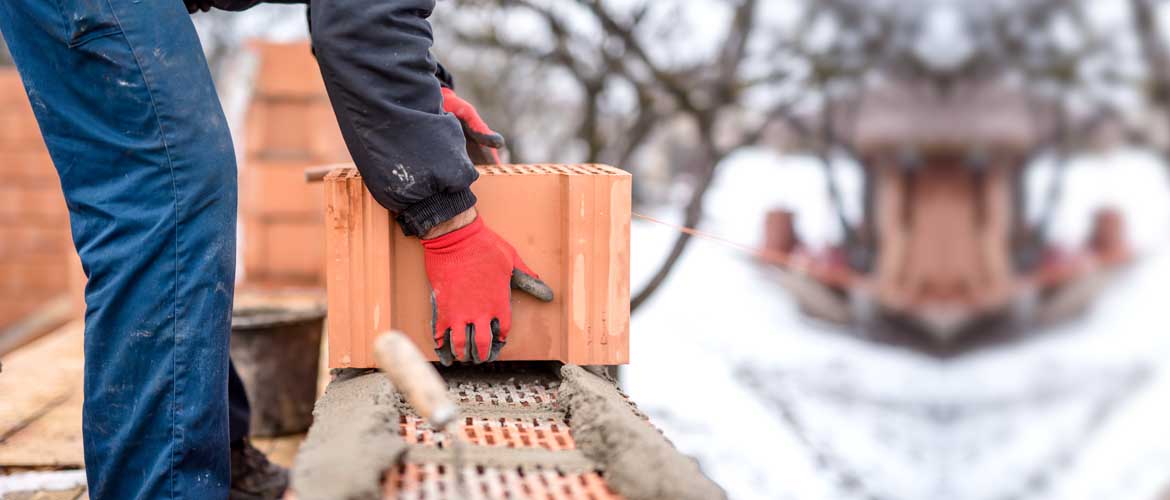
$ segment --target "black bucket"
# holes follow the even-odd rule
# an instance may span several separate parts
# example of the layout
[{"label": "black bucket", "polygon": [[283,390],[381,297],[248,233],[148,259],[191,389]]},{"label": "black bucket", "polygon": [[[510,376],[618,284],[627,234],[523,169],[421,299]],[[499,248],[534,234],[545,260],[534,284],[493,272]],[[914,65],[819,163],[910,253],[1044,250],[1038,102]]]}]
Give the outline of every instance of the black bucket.
[{"label": "black bucket", "polygon": [[324,313],[322,309],[297,309],[273,307],[246,307],[233,310],[231,349],[231,357],[245,386],[251,406],[251,436],[268,437],[307,432],[312,420],[312,411],[316,396]]}]

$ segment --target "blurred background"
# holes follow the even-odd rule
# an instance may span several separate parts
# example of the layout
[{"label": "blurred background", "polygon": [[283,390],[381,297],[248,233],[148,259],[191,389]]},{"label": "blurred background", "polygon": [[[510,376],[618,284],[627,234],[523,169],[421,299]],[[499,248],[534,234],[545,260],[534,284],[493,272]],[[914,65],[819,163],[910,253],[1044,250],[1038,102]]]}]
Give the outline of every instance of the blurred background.
[{"label": "blurred background", "polygon": [[[1170,5],[1157,0],[791,0],[443,0],[434,11],[435,56],[455,75],[456,87],[506,139],[511,163],[609,163],[634,174],[631,363],[619,371],[623,387],[667,437],[735,498],[951,499],[1056,498],[1170,499],[1170,331],[1164,303],[1170,295]],[[323,284],[323,228],[320,187],[303,183],[304,168],[348,160],[309,46],[304,6],[263,5],[243,13],[215,12],[193,15],[235,136],[241,174],[241,293],[314,294]],[[0,191],[0,356],[77,314],[80,282],[59,187],[13,68],[0,68],[0,164],[14,172]]]}]

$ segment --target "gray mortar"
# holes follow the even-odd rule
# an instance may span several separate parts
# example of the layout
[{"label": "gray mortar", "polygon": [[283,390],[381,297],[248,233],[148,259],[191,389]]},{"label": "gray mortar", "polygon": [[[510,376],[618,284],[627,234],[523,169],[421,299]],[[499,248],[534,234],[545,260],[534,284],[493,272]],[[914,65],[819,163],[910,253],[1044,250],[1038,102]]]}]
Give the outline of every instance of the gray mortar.
[{"label": "gray mortar", "polygon": [[353,500],[380,499],[383,473],[397,462],[407,450],[408,446],[398,435],[399,412],[396,407],[397,395],[386,377],[378,373],[368,373],[363,375],[341,374],[331,383],[314,408],[314,422],[298,454],[292,473],[291,486],[300,500]]},{"label": "gray mortar", "polygon": [[657,430],[637,415],[612,383],[575,365],[566,365],[561,368],[561,382],[558,393],[558,401],[568,412],[571,431],[578,449],[604,469],[606,483],[623,497],[633,500],[668,499],[711,499],[726,498],[725,492],[703,474],[695,461],[677,451]]},{"label": "gray mortar", "polygon": [[[565,421],[565,412],[556,403],[548,402],[526,406],[515,404],[504,403],[498,404],[457,401],[460,417],[470,417],[491,419],[504,418],[509,418],[546,420],[550,419],[558,421]],[[418,415],[404,398],[398,397],[396,403],[396,407],[401,414]]]},{"label": "gray mortar", "polygon": [[[503,469],[518,469],[531,470],[535,469],[556,470],[567,474],[592,472],[598,469],[597,465],[578,450],[562,450],[554,451],[543,448],[509,448],[497,446],[489,446],[467,445],[464,449],[463,462],[464,466],[480,466]],[[441,448],[419,445],[410,447],[404,458],[405,463],[456,465],[457,461],[453,449],[448,447]]]},{"label": "gray mortar", "polygon": [[[550,374],[540,378],[546,387],[556,388],[558,404],[533,406],[461,404],[463,416],[518,416],[518,411],[525,418],[553,418],[559,420],[567,413],[577,450],[516,449],[503,447],[467,446],[463,464],[496,468],[553,469],[567,474],[603,470],[607,484],[621,495],[632,500],[655,499],[706,499],[725,498],[725,492],[704,476],[695,462],[682,454],[638,414],[612,383],[573,364],[560,368],[560,384]],[[299,452],[292,474],[292,487],[299,498],[307,500],[328,499],[351,500],[380,498],[384,473],[399,462],[455,465],[454,450],[422,445],[408,445],[398,434],[399,414],[412,413],[385,377],[376,372],[340,371],[314,409],[315,422]]]},{"label": "gray mortar", "polygon": [[559,422],[565,420],[565,412],[551,406],[545,407],[530,407],[495,405],[468,405],[460,404],[460,417],[474,417],[490,419],[505,418],[513,418],[525,420],[554,420]]},{"label": "gray mortar", "polygon": [[[360,500],[381,498],[382,482],[386,471],[398,463],[456,465],[453,449],[422,445],[409,445],[398,435],[399,415],[415,413],[394,388],[387,378],[378,372],[347,370],[334,373],[334,379],[314,408],[314,422],[294,464],[291,486],[301,500]],[[465,449],[462,463],[466,466],[532,470],[555,470],[565,473],[582,473],[598,470],[598,466],[578,450],[553,451],[542,448],[512,448],[469,445]],[[516,405],[487,405],[461,404],[461,416],[512,417],[564,420],[564,412],[550,404],[527,407]]]}]

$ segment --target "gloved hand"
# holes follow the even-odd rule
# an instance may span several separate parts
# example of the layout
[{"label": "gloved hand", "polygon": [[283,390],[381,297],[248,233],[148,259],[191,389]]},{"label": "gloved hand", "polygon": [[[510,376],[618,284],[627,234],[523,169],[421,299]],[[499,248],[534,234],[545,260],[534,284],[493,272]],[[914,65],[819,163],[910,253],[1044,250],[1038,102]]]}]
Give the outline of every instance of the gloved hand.
[{"label": "gloved hand", "polygon": [[433,330],[437,353],[441,363],[447,367],[456,360],[480,363],[497,359],[500,349],[505,345],[511,325],[510,288],[517,288],[545,302],[553,300],[553,292],[520,258],[513,247],[484,225],[479,216],[469,225],[432,239],[422,239],[425,267],[432,288]]},{"label": "gloved hand", "polygon": [[487,164],[500,164],[500,159],[498,150],[504,146],[505,142],[503,137],[489,128],[472,105],[458,96],[451,88],[445,86],[441,89],[443,100],[443,109],[457,117],[461,123],[467,142],[467,148],[468,154],[474,164],[478,165]]}]

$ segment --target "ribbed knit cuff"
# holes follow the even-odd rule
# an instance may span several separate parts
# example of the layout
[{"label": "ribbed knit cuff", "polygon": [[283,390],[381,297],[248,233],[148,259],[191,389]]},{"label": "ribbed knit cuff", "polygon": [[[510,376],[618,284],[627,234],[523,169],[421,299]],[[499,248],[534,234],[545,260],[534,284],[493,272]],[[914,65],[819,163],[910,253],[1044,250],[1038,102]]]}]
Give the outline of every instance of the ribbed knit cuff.
[{"label": "ribbed knit cuff", "polygon": [[475,206],[477,199],[470,189],[465,189],[453,193],[439,192],[409,207],[398,214],[396,219],[406,236],[421,236],[435,226]]}]

